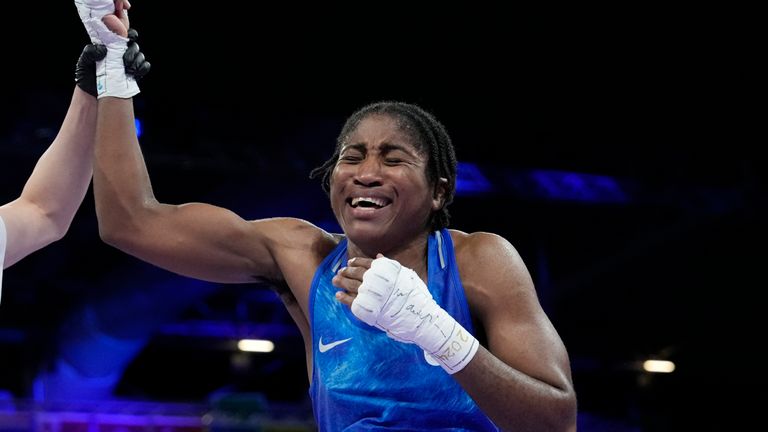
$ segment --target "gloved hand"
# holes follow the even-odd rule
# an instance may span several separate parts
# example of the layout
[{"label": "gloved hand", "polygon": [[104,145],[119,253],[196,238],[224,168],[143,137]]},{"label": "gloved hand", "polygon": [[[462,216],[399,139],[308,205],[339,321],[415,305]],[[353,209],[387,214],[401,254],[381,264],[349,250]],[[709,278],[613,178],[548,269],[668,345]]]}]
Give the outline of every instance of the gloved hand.
[{"label": "gloved hand", "polygon": [[81,89],[97,98],[96,81],[96,61],[105,58],[108,49],[103,45],[87,44],[84,48],[77,62],[75,70],[75,82]]},{"label": "gloved hand", "polygon": [[144,77],[149,72],[151,65],[149,61],[146,61],[144,54],[140,52],[139,46],[137,42],[138,34],[135,29],[128,29],[128,37],[129,41],[127,46],[127,50],[123,56],[123,61],[125,66],[125,70],[128,74],[133,76],[137,81]]},{"label": "gloved hand", "polygon": [[[88,44],[84,48],[78,60],[75,71],[75,80],[77,85],[83,90],[97,98],[96,79],[96,61],[103,59],[107,53],[107,48],[103,45]],[[137,80],[143,77],[149,72],[151,65],[140,51],[139,46],[137,42],[138,34],[135,29],[129,29],[128,34],[129,41],[127,49],[123,57],[123,61],[126,73],[130,74]]]},{"label": "gloved hand", "polygon": [[478,341],[452,317],[435,302],[426,285],[414,271],[393,260],[381,256],[372,261],[370,268],[364,273],[362,283],[358,289],[357,296],[352,303],[351,310],[354,315],[368,324],[383,330],[393,339],[407,343],[415,343],[441,365],[446,372],[453,374],[464,368],[474,356],[479,346]]}]

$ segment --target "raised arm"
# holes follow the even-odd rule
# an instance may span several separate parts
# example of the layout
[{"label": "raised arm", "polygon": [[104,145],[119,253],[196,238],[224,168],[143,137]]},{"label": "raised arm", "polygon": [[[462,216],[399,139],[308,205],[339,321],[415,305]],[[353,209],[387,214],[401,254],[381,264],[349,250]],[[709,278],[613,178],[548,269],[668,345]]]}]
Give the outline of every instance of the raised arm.
[{"label": "raised arm", "polygon": [[[75,72],[76,86],[63,124],[54,140],[38,161],[19,197],[13,201],[0,207],[0,216],[4,223],[7,242],[3,262],[3,268],[10,266],[27,255],[64,236],[68,229],[87,191],[91,180],[97,109],[96,62],[106,55],[107,50],[104,46],[88,44],[77,61]],[[118,66],[139,78],[145,75],[149,68],[135,42],[131,40],[131,47],[125,60],[119,59]]]},{"label": "raised arm", "polygon": [[[276,263],[275,252],[283,244],[299,244],[291,239],[308,238],[300,234],[309,225],[296,220],[276,219],[248,222],[229,210],[206,204],[194,203],[179,205],[162,204],[155,198],[146,166],[135,131],[133,105],[130,93],[121,93],[124,86],[115,94],[110,94],[110,82],[121,82],[107,66],[107,92],[99,95],[97,132],[94,165],[94,191],[100,234],[104,241],[138,258],[176,273],[205,280],[221,282],[250,282],[257,278],[280,280],[282,276]],[[114,51],[125,48],[113,33],[124,34],[124,28],[119,28],[121,22],[107,15],[101,22],[83,21],[103,40],[109,40],[107,62]],[[103,34],[102,22],[107,24],[112,34]],[[127,24],[123,15],[123,26]],[[87,0],[86,7],[93,1]]]},{"label": "raised arm", "polygon": [[461,250],[456,249],[464,284],[473,314],[480,319],[488,337],[488,349],[481,347],[471,362],[454,376],[487,415],[505,430],[526,431],[574,431],[576,427],[576,400],[571,377],[568,355],[562,341],[540,305],[529,274],[521,258],[509,242],[498,236],[485,233],[477,233],[466,237]]},{"label": "raised arm", "polygon": [[201,203],[174,205],[160,203],[154,196],[146,166],[135,131],[132,100],[109,97],[99,99],[99,113],[97,129],[94,174],[94,191],[100,234],[105,242],[141,259],[177,273],[206,280],[225,282],[251,282],[256,277],[276,277],[274,261],[260,227],[266,225],[279,225],[281,221],[248,222],[229,210]]},{"label": "raised arm", "polygon": [[97,105],[95,97],[76,87],[68,110],[61,128],[52,143],[39,160],[18,198],[0,207],[0,214],[6,226],[7,236],[7,246],[3,268],[9,267],[27,255],[60,238],[65,234],[88,189],[92,171],[92,157]]}]

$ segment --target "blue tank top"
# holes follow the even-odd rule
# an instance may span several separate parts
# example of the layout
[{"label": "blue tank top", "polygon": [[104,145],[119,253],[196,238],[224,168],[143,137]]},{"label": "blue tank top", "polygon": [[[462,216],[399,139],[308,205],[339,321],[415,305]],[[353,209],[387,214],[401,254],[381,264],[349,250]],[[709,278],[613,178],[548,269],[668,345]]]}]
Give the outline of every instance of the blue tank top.
[{"label": "blue tank top", "polygon": [[[337,301],[334,296],[337,289],[330,281],[340,267],[347,264],[347,242],[345,238],[331,254],[327,256],[315,273],[310,292],[310,318],[312,327],[313,361],[313,376],[310,389],[314,412],[320,431],[436,431],[499,431],[455,380],[432,360],[428,361],[423,350],[414,344],[400,343],[386,336],[383,331],[369,326],[355,317],[349,307]],[[457,269],[451,237],[446,229],[431,234],[428,241],[428,287],[436,301],[468,331],[473,332],[469,310]]]}]

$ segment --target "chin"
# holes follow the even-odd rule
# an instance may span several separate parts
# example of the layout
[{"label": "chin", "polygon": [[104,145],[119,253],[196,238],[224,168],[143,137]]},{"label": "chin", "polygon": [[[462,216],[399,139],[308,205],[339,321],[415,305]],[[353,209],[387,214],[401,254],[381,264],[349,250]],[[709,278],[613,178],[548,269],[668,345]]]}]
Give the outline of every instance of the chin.
[{"label": "chin", "polygon": [[361,224],[352,224],[352,226],[345,227],[345,233],[352,241],[359,240],[374,240],[381,237],[385,235],[385,230],[380,226],[374,226],[370,225],[366,226],[361,226]]},{"label": "chin", "polygon": [[345,227],[345,234],[350,242],[361,248],[365,249],[367,245],[374,245],[380,248],[384,246],[385,240],[391,237],[387,235],[386,229],[382,225],[360,226],[360,224],[356,224],[350,227]]}]

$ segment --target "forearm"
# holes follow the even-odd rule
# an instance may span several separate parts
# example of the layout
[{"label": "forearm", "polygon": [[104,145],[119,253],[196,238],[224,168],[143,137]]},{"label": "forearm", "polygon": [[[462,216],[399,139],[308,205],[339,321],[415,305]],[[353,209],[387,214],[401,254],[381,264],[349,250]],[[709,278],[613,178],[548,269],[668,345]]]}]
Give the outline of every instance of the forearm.
[{"label": "forearm", "polygon": [[[504,430],[525,431],[575,431],[576,402],[568,367],[567,355],[547,320],[534,318],[500,322],[486,312],[488,322],[495,322],[494,331],[488,333],[490,346],[500,347],[500,352],[509,364],[478,344],[477,340],[455,319],[435,302],[428,288],[415,272],[394,260],[381,256],[373,260],[355,258],[333,278],[333,284],[343,290],[336,294],[337,299],[351,306],[352,313],[363,322],[386,331],[389,337],[407,343],[415,343],[451,374],[490,419]],[[526,343],[525,347],[519,346],[518,341]],[[508,364],[519,365],[517,369]]]},{"label": "forearm", "polygon": [[99,100],[94,163],[94,195],[100,231],[105,240],[113,239],[127,225],[138,226],[137,221],[146,210],[154,205],[160,205],[155,200],[148,174],[136,134],[132,99],[106,97]]},{"label": "forearm", "polygon": [[39,210],[40,217],[46,220],[42,226],[47,226],[53,239],[59,238],[65,234],[86,193],[91,180],[93,151],[97,104],[96,99],[76,87],[69,108],[59,132],[51,145],[38,161],[18,200]]},{"label": "forearm", "polygon": [[456,380],[475,401],[482,410],[503,430],[526,431],[574,431],[576,422],[576,401],[574,391],[570,385],[555,386],[533,378],[509,366],[496,357],[484,347],[480,347],[472,360],[465,368],[453,375]]},{"label": "forearm", "polygon": [[4,219],[7,230],[7,248],[3,265],[6,268],[33,252],[62,237],[66,232],[86,193],[91,177],[95,126],[97,105],[96,99],[76,87],[68,110],[59,133],[46,151],[39,159],[18,198],[0,208],[0,215]]}]

